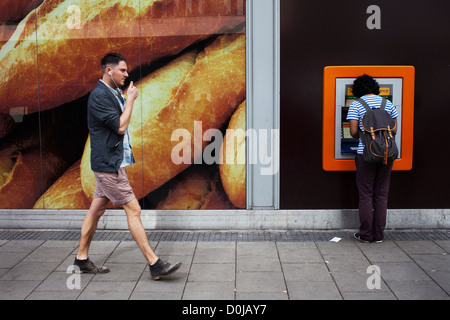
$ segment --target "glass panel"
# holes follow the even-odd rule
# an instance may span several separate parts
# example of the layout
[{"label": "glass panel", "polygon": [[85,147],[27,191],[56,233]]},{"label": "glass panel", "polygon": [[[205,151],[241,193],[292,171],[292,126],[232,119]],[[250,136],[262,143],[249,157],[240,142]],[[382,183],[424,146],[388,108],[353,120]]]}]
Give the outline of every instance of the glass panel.
[{"label": "glass panel", "polygon": [[42,192],[38,103],[38,86],[36,50],[34,1],[25,1],[21,2],[5,0],[1,2],[0,9],[1,42],[0,59],[0,209],[27,209],[32,208],[36,200],[41,196]]},{"label": "glass panel", "polygon": [[[0,114],[2,118],[0,132],[1,172],[4,185],[12,181],[12,171],[21,175],[16,185],[16,204],[10,205],[11,197],[0,188],[0,208],[88,209],[93,196],[95,181],[90,162],[90,140],[87,122],[87,103],[90,93],[103,76],[99,61],[109,52],[118,52],[127,58],[128,75],[123,90],[133,81],[139,91],[139,98],[135,101],[129,131],[135,164],[127,168],[129,180],[137,197],[144,209],[227,209],[245,206],[245,135],[231,135],[240,157],[222,157],[220,151],[228,129],[245,128],[245,0],[182,0],[164,1],[146,0],[134,1],[110,0],[100,2],[84,0],[73,4],[66,1],[36,1],[38,7],[27,16],[23,12],[19,18],[19,7],[9,5],[14,18],[1,18],[0,61],[1,67]],[[32,167],[18,167],[19,151],[33,150]],[[13,29],[17,29],[11,40],[5,43]]]},{"label": "glass panel", "polygon": [[[222,183],[224,178],[230,181],[229,196],[244,200],[236,203],[245,208],[245,157],[241,165],[225,164],[221,160],[220,151],[229,122],[238,107],[245,99],[245,1],[212,0],[208,1],[172,1],[166,6],[156,6],[147,11],[141,10],[142,58],[155,54],[155,50],[171,57],[148,67],[143,63],[140,101],[142,105],[142,126],[139,133],[143,138],[142,150],[135,152],[142,157],[144,189],[144,209],[173,210],[206,209],[227,209],[236,208],[225,192]],[[239,145],[245,155],[245,134]],[[226,168],[221,177],[219,167]],[[245,129],[245,111],[242,123]],[[179,47],[184,49],[179,55]]]}]

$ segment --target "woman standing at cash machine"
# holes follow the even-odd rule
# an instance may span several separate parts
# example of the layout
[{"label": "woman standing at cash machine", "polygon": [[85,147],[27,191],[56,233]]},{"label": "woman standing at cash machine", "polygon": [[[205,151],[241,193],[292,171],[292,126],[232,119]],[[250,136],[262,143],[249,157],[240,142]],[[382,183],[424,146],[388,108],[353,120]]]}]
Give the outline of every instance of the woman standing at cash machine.
[{"label": "woman standing at cash machine", "polygon": [[[351,105],[348,112],[347,119],[350,125],[350,133],[352,137],[359,140],[358,151],[355,159],[357,171],[356,172],[356,182],[359,194],[359,207],[360,227],[359,232],[355,233],[354,237],[359,240],[365,242],[382,242],[384,235],[384,231],[386,224],[387,206],[391,172],[393,167],[393,161],[386,164],[377,164],[369,163],[364,160],[363,153],[365,147],[359,137],[359,132],[364,130],[361,122],[367,110],[360,101],[356,100]],[[376,80],[367,75],[359,76],[354,82],[353,87],[353,95],[362,100],[371,108],[380,108],[382,103],[383,98],[379,96],[380,92],[380,87]],[[396,134],[398,112],[393,104],[388,99],[385,109],[395,121],[395,128],[392,132]]]}]

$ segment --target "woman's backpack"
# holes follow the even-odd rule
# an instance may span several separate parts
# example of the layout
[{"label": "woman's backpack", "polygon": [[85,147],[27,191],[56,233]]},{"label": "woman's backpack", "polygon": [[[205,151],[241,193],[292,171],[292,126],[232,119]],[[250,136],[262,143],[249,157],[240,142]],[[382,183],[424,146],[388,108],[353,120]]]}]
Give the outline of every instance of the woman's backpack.
[{"label": "woman's backpack", "polygon": [[357,100],[365,107],[366,112],[362,120],[362,125],[364,130],[362,135],[360,131],[360,137],[364,146],[363,158],[366,162],[376,164],[387,164],[398,158],[398,150],[393,133],[391,132],[396,128],[396,123],[389,113],[385,110],[386,104],[386,99],[382,98],[382,103],[380,108],[370,108],[368,104],[362,99]]}]

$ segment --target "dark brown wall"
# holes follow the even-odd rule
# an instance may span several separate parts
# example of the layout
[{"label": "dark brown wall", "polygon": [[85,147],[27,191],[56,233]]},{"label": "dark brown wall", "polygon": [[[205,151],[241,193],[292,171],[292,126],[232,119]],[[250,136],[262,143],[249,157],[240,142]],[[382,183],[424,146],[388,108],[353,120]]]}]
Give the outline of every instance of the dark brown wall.
[{"label": "dark brown wall", "polygon": [[[413,65],[416,69],[415,119],[413,171],[392,173],[389,208],[450,208],[450,24],[448,16],[450,5],[449,0],[411,0],[407,1],[391,0],[380,1],[352,0],[331,1],[303,0],[281,0],[281,209],[332,209],[357,208],[357,192],[354,172],[323,172],[322,167],[322,118],[323,70],[325,66],[344,65]],[[372,3],[381,7],[381,30],[369,30],[365,25],[370,15],[365,12]]]}]

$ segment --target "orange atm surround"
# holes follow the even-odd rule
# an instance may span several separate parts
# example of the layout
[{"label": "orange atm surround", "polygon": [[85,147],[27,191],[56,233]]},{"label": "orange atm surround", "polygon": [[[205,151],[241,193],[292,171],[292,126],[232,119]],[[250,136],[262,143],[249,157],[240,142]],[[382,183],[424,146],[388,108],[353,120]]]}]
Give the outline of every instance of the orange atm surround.
[{"label": "orange atm surround", "polygon": [[364,74],[367,74],[375,78],[403,78],[402,98],[401,131],[402,129],[401,144],[401,157],[394,162],[393,170],[398,171],[407,171],[412,170],[413,154],[414,107],[415,72],[415,68],[411,66],[332,66],[324,68],[323,116],[323,169],[326,171],[356,171],[354,159],[335,159],[335,139],[336,121],[335,117],[336,111],[336,79],[341,78],[356,78]]}]

